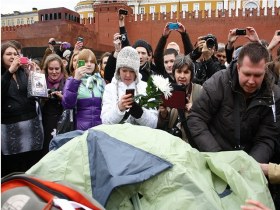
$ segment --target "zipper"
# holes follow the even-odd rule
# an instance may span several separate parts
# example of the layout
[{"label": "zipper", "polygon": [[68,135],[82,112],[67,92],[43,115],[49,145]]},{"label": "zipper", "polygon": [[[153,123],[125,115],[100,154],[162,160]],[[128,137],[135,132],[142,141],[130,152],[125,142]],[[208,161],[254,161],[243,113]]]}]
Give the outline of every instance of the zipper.
[{"label": "zipper", "polygon": [[17,86],[18,91],[19,89],[19,85],[16,79],[16,75],[14,73],[13,78]]},{"label": "zipper", "polygon": [[36,186],[53,195],[59,198],[67,199],[68,201],[68,197],[64,195],[64,194],[50,188],[46,186],[38,181],[34,179],[23,176],[14,176],[16,177],[11,176],[13,177],[8,177],[1,181],[2,184],[6,182],[16,180],[16,179],[23,180],[32,184]]}]

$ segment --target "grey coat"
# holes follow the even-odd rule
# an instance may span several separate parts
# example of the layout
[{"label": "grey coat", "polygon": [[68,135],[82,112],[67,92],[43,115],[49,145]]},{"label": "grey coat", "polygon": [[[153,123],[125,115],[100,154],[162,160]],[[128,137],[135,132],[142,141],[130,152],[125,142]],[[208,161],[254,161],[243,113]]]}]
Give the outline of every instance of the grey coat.
[{"label": "grey coat", "polygon": [[228,69],[219,71],[204,83],[201,95],[193,105],[190,115],[188,117],[187,122],[192,136],[192,140],[196,146],[200,151],[207,151],[212,152],[234,150],[237,142],[234,136],[234,128],[236,127],[234,121],[234,94],[238,94],[240,111],[240,140],[241,148],[258,161],[261,162],[268,162],[273,155],[274,151],[275,143],[280,138],[280,89],[269,80],[270,75],[266,74],[264,81],[259,91],[247,100],[243,94],[239,85],[236,65],[232,64]]}]

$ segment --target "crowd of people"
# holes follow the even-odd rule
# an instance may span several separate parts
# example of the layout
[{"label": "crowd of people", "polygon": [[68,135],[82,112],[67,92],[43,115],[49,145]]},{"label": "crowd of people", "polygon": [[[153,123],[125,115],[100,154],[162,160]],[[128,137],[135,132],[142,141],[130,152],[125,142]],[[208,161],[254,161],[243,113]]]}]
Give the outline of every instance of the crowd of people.
[{"label": "crowd of people", "polygon": [[[178,28],[172,30],[167,23],[154,51],[147,41],[140,39],[131,45],[129,41],[129,37],[124,24],[126,15],[119,15],[119,32],[113,35],[114,52],[105,52],[101,57],[99,63],[93,51],[84,46],[83,39],[79,38],[72,49],[70,43],[64,42],[60,44],[59,49],[55,51],[56,39],[51,37],[48,42],[48,46],[41,61],[31,60],[26,64],[21,62],[21,43],[11,40],[1,44],[1,99],[2,103],[1,116],[1,176],[18,171],[26,171],[48,152],[49,143],[56,133],[57,124],[64,110],[73,108],[74,112],[75,129],[84,130],[102,124],[130,123],[163,130],[177,136],[198,150],[204,152],[213,152],[237,150],[243,150],[259,162],[264,172],[273,183],[280,183],[279,163],[280,147],[280,30],[275,31],[270,42],[261,40],[253,27],[246,27],[246,36],[236,35],[237,27],[229,31],[227,43],[219,43],[215,35],[209,34],[198,37],[196,43],[192,44],[184,25],[177,21]],[[185,93],[185,108],[167,107],[162,104],[156,108],[141,107],[134,99],[135,95],[146,94],[147,80],[155,74],[168,78],[174,89],[179,89]],[[31,71],[36,71],[45,75],[49,98],[27,97],[28,77]],[[184,49],[183,51],[176,42],[167,42],[170,33],[179,33],[182,38]],[[234,46],[235,41],[246,37],[249,42],[242,46]],[[247,203],[256,205],[260,209],[265,209],[262,204],[252,201]],[[276,56],[272,56],[275,49]],[[133,89],[132,93],[126,90]]]}]

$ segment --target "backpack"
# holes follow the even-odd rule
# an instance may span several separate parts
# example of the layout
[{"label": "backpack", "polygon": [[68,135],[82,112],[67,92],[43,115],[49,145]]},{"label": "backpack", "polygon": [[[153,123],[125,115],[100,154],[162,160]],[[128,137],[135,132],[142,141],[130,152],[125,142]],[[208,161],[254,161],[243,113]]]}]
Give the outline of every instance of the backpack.
[{"label": "backpack", "polygon": [[46,209],[56,210],[54,209],[71,210],[80,209],[91,210],[89,209],[97,210],[101,210],[105,209],[98,202],[88,195],[75,187],[67,183],[61,183],[44,180],[38,177],[33,176],[22,173],[18,174],[13,173],[1,179],[1,210],[15,209],[20,210],[41,209],[48,210]]}]

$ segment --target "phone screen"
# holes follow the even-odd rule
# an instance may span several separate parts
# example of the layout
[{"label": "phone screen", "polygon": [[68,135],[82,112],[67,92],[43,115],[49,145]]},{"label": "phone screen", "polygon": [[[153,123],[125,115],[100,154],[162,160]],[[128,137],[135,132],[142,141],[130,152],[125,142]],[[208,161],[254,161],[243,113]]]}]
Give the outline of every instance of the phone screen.
[{"label": "phone screen", "polygon": [[126,94],[132,94],[132,97],[134,97],[134,95],[135,89],[126,89]]},{"label": "phone screen", "polygon": [[168,26],[169,29],[171,30],[175,30],[179,28],[179,27],[178,23],[170,23]]},{"label": "phone screen", "polygon": [[79,60],[78,63],[78,67],[85,66],[85,60]]},{"label": "phone screen", "polygon": [[83,37],[79,37],[78,36],[77,41],[83,42]]}]

